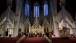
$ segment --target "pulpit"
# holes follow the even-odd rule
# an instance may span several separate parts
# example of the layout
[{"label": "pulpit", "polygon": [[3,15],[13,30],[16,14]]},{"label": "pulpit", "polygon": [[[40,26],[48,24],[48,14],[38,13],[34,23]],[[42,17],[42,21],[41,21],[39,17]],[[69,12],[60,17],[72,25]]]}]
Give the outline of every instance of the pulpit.
[{"label": "pulpit", "polygon": [[64,28],[61,30],[60,31],[60,37],[69,37],[70,36],[70,32],[69,28],[62,27]]}]

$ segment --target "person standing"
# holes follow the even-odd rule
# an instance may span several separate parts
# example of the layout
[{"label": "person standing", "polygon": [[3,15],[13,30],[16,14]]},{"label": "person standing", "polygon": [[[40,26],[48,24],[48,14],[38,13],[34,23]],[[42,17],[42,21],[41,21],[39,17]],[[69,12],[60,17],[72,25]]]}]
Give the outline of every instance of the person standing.
[{"label": "person standing", "polygon": [[8,28],[5,33],[6,35],[7,38],[8,36]]},{"label": "person standing", "polygon": [[21,29],[19,29],[18,33],[18,37],[21,37],[22,35]]}]

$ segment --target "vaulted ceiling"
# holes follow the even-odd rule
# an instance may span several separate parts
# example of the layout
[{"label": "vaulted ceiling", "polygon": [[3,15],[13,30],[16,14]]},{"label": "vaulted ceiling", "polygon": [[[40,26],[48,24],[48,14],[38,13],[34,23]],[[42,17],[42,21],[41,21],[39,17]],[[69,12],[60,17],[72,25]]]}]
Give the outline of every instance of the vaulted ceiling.
[{"label": "vaulted ceiling", "polygon": [[[66,4],[65,9],[67,9],[70,13],[73,19],[74,20],[75,20],[75,16],[76,6],[76,0],[65,0],[66,2],[65,1]],[[7,8],[7,0],[0,0],[0,17],[2,13],[2,12],[6,10]],[[42,5],[43,0],[30,0],[31,4],[34,5],[32,4],[36,1],[40,2],[39,3],[41,7]],[[13,0],[13,1],[11,9],[15,12],[16,6],[15,8],[16,5],[15,0]],[[61,9],[61,7],[59,5],[59,0],[57,0],[57,11],[58,13]]]}]

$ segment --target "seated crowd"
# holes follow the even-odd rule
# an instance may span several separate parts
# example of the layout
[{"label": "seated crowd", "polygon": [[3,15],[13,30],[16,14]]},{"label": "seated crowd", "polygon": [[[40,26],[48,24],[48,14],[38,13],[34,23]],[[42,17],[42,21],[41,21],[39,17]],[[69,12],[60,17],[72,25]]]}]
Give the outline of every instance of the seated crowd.
[{"label": "seated crowd", "polygon": [[40,37],[44,36],[44,34],[36,33],[38,34],[33,33],[21,32],[21,28],[20,30],[19,28],[18,37],[20,37],[24,35],[27,37]]},{"label": "seated crowd", "polygon": [[[34,34],[36,33],[34,33],[22,32],[21,29],[19,29],[18,34],[17,38],[18,37],[21,37],[25,35],[27,37],[44,37],[42,36],[47,35],[49,38],[49,34],[47,33],[43,34],[39,33]],[[8,37],[8,28],[5,34],[6,36],[7,37]],[[53,34],[52,33],[50,37],[54,37],[52,38],[57,37]],[[71,35],[71,37],[76,37],[73,35]],[[11,33],[9,36],[10,37],[11,37]]]}]

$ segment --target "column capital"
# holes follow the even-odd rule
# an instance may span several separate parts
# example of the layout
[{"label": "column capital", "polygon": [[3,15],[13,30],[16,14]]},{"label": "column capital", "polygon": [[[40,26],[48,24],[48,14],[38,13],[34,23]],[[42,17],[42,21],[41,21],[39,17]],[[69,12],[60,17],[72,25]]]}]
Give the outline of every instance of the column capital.
[{"label": "column capital", "polygon": [[66,5],[65,2],[66,1],[60,0],[60,6],[65,6]]},{"label": "column capital", "polygon": [[12,6],[12,1],[14,0],[7,0],[7,6]]}]

